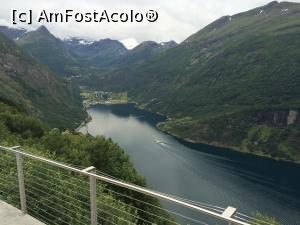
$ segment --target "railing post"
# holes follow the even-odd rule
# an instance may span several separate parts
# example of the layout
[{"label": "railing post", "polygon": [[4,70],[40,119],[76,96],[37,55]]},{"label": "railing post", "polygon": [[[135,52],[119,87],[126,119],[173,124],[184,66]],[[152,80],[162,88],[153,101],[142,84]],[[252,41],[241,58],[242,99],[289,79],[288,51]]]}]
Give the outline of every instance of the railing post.
[{"label": "railing post", "polygon": [[[235,213],[237,210],[238,209],[229,206],[229,208],[228,206],[222,214],[224,217],[228,218],[232,218],[232,217]],[[228,225],[235,225],[231,222],[228,222]]]},{"label": "railing post", "polygon": [[[96,178],[92,176],[89,177],[90,181],[90,201],[91,219],[91,225],[97,225],[97,201],[96,184]],[[90,167],[83,170],[83,171],[92,173],[96,171],[95,167]]]},{"label": "railing post", "polygon": [[[17,168],[18,180],[19,191],[20,197],[21,209],[24,214],[27,214],[26,197],[25,190],[24,177],[23,166],[23,162],[22,155],[20,153],[16,153]],[[17,149],[17,147],[13,148],[16,149]]]}]

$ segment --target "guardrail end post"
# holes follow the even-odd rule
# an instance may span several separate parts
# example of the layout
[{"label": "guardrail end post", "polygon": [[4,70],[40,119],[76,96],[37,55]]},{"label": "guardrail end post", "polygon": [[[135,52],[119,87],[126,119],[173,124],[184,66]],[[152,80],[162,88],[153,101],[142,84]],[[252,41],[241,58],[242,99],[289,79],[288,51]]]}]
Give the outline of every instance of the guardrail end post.
[{"label": "guardrail end post", "polygon": [[[227,218],[232,218],[232,217],[235,213],[237,210],[236,208],[229,206],[224,210],[223,214],[222,212],[222,216],[223,216]],[[231,222],[228,222],[228,225],[235,225]]]},{"label": "guardrail end post", "polygon": [[[18,182],[20,198],[21,210],[23,214],[27,214],[26,196],[25,189],[24,177],[23,164],[23,159],[21,154],[20,153],[16,153],[17,168]],[[14,149],[19,149],[15,147]]]},{"label": "guardrail end post", "polygon": [[[89,177],[90,181],[90,201],[91,219],[91,225],[97,225],[97,201],[96,184],[96,178],[92,176]],[[83,170],[85,172],[95,173],[96,172],[96,168],[94,167],[89,167]]]}]

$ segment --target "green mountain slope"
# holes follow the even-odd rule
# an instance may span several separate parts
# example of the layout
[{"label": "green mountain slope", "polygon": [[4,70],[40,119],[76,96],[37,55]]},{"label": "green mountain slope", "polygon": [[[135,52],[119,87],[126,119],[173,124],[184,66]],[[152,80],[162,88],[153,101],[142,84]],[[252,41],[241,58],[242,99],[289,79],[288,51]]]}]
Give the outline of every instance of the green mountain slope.
[{"label": "green mountain slope", "polygon": [[191,36],[178,46],[150,59],[147,63],[139,65],[129,65],[125,68],[113,72],[101,77],[94,76],[83,82],[99,89],[114,91],[128,91],[131,98],[145,108],[168,115],[171,119],[167,123],[159,125],[162,129],[190,140],[231,147],[243,151],[296,161],[300,161],[299,111],[300,107],[300,4],[285,2],[273,2],[265,6],[232,16],[223,17]]},{"label": "green mountain slope", "polygon": [[69,52],[63,41],[62,41],[54,36],[48,31],[46,27],[42,26],[34,31],[29,32],[24,35],[17,40],[16,39],[16,43],[30,55],[37,60],[47,66],[54,71],[60,74],[68,75],[68,68],[78,66],[76,61]]},{"label": "green mountain slope", "polygon": [[66,127],[75,128],[85,115],[82,110],[79,96],[78,95],[71,85],[58,78],[55,74],[51,72],[46,68],[40,65],[33,59],[16,46],[16,44],[0,34],[0,98],[6,100],[12,101],[21,108],[25,108],[27,111],[35,114],[52,126],[59,127]]}]

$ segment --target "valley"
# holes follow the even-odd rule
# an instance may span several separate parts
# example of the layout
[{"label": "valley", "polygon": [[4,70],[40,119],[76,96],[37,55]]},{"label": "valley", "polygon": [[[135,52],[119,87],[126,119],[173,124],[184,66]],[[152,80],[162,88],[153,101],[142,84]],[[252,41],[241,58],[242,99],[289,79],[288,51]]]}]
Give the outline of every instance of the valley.
[{"label": "valley", "polygon": [[[148,186],[158,191],[195,201],[204,202],[224,209],[228,206],[235,206],[243,213],[263,220],[262,224],[283,225],[296,225],[300,220],[299,214],[300,196],[299,190],[300,140],[300,2],[274,2],[232,15],[225,15],[192,34],[179,43],[172,40],[160,42],[145,40],[129,50],[122,41],[111,38],[58,37],[44,25],[30,29],[0,26],[0,146],[22,146],[28,152],[82,167],[93,166],[105,174],[144,187]],[[168,210],[181,210],[177,207],[148,196],[142,196],[127,189],[130,201],[113,193],[120,190],[106,191],[100,184],[101,192],[118,211],[123,210],[121,214],[130,212],[129,224],[143,224],[141,220],[163,225],[176,224],[196,224],[177,215],[171,216]],[[11,192],[5,197],[0,189],[0,195],[8,201],[17,197]],[[205,225],[218,223],[204,216]],[[33,173],[35,165],[29,164],[29,174]],[[54,213],[53,220],[59,224],[59,217]],[[143,200],[147,204],[140,205],[136,198]],[[166,217],[165,223],[160,223],[159,217]],[[1,177],[10,174],[0,170]],[[71,223],[69,218],[63,217],[67,224]],[[76,211],[74,215],[80,217],[80,212]],[[11,189],[15,189],[14,184],[9,184]],[[185,212],[190,217],[198,216]],[[128,224],[117,220],[117,224]],[[105,220],[111,217],[102,215]],[[143,214],[148,210],[151,214]]]},{"label": "valley", "polygon": [[[109,39],[94,41],[78,38],[58,39],[43,26],[34,31],[16,30],[0,27],[3,32],[37,60],[56,72],[75,86],[83,86],[91,90],[99,90],[110,93],[127,93],[127,101],[117,100],[113,103],[135,102],[138,107],[167,116],[169,120],[158,125],[160,129],[183,139],[194,142],[222,146],[240,151],[293,162],[300,162],[300,121],[299,114],[300,106],[299,77],[298,73],[300,66],[298,58],[300,58],[299,44],[300,26],[299,22],[300,8],[298,3],[286,2],[272,2],[263,6],[231,16],[225,16],[208,25],[179,44],[172,41],[160,43],[145,41],[129,51],[120,41]],[[290,112],[296,112],[292,123],[288,122]],[[92,105],[106,101],[91,101]]]}]

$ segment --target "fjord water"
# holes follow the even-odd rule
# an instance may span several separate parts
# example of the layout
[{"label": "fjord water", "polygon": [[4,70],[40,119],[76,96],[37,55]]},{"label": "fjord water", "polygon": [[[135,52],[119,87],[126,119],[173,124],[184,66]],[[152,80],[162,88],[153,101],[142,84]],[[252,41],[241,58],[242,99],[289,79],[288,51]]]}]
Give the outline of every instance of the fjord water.
[{"label": "fjord water", "polygon": [[[155,127],[156,123],[164,119],[160,116],[137,109],[132,105],[114,105],[110,106],[98,105],[87,110],[92,119],[81,131],[88,132],[93,135],[103,135],[111,138],[115,141],[126,151],[138,172],[146,177],[148,186],[156,190],[181,197],[222,207],[232,206],[238,208],[238,211],[249,215],[254,212],[258,211],[270,216],[275,217],[283,224],[293,225],[300,224],[300,166],[292,164],[240,153],[225,149],[198,144],[191,144],[175,138],[160,131]],[[194,213],[182,211],[183,210],[166,204],[164,205],[170,209],[185,213],[194,218]],[[195,217],[205,222],[212,223],[207,217]],[[192,224],[198,224],[192,221],[185,220],[180,222]]]}]

